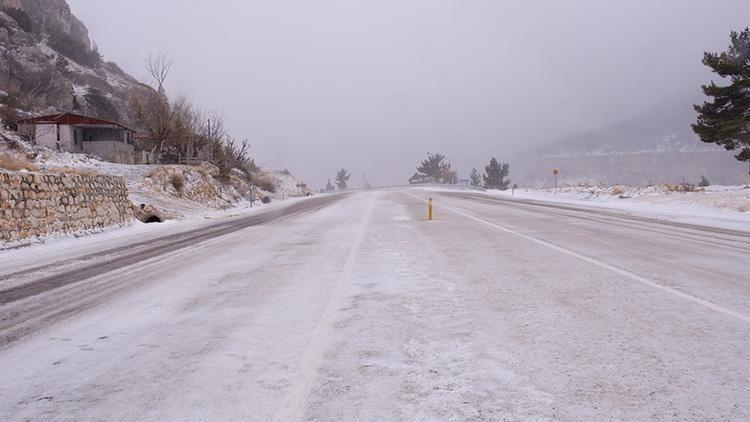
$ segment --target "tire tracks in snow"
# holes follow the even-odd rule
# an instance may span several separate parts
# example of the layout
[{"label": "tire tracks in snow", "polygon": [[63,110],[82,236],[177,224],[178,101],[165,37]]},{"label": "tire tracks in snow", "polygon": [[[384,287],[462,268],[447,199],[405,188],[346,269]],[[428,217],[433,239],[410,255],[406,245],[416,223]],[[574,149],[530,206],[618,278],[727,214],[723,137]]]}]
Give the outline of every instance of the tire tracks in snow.
[{"label": "tire tracks in snow", "polygon": [[[276,221],[285,218],[291,218],[297,215],[314,211],[335,202],[340,197],[327,197],[316,201],[306,201],[284,208],[272,210],[225,222],[220,222],[211,226],[120,247],[85,256],[73,261],[82,265],[75,266],[68,263],[64,266],[57,262],[0,276],[0,282],[17,278],[38,276],[23,284],[0,290],[0,307],[24,299],[76,283],[126,267],[141,263],[146,260],[186,248],[192,247],[200,243],[242,230],[246,228]],[[44,275],[46,271],[61,266],[66,269],[53,275]]]},{"label": "tire tracks in snow", "polygon": [[129,291],[164,277],[171,271],[171,267],[163,264],[178,261],[180,256],[205,248],[220,248],[223,241],[229,237],[243,234],[244,230],[257,225],[276,223],[325,208],[346,196],[337,195],[300,202],[284,208],[271,210],[246,217],[218,223],[210,226],[101,252],[98,260],[81,258],[82,266],[76,269],[65,268],[57,274],[45,274],[47,269],[56,266],[51,264],[22,272],[33,277],[37,272],[44,275],[19,286],[0,291],[0,350],[43,328],[92,308]]},{"label": "tire tracks in snow", "polygon": [[343,267],[334,285],[324,310],[313,333],[309,344],[302,357],[295,381],[287,390],[273,420],[281,422],[302,420],[313,384],[318,375],[318,370],[324,358],[337,314],[346,296],[347,290],[351,280],[351,275],[368,226],[375,202],[374,194],[370,199],[362,223],[357,227],[352,244],[348,253]]}]

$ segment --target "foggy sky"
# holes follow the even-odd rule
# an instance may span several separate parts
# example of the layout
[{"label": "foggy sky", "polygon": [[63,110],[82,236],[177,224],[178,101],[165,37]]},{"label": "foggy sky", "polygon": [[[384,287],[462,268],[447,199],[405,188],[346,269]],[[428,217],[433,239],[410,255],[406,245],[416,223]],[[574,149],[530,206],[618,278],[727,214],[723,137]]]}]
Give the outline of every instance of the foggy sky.
[{"label": "foggy sky", "polygon": [[703,50],[725,50],[730,30],[739,30],[750,24],[750,1],[629,0],[625,1],[347,0],[284,1],[225,0],[203,1],[165,0],[68,0],[74,13],[85,22],[104,56],[138,78],[144,77],[144,57],[166,51],[176,60],[167,87],[171,96],[184,94],[202,108],[223,113],[233,137],[249,139],[257,162],[270,169],[287,168],[318,188],[342,166],[353,172],[352,185],[360,185],[364,170],[373,184],[403,184],[428,151],[446,153],[462,178],[495,156],[502,160],[523,149],[567,135],[625,119],[655,105],[699,95],[699,84],[712,78],[700,62]]}]

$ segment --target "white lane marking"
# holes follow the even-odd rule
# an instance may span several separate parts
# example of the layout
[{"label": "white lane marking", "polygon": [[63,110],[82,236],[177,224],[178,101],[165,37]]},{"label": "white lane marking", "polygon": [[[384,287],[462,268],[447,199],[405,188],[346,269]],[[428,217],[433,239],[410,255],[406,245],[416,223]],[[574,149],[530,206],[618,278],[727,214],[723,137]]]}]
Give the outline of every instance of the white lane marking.
[{"label": "white lane marking", "polygon": [[[482,219],[456,209],[441,204],[437,206],[480,223],[517,236],[567,255],[571,256],[599,267],[606,269],[635,281],[691,302],[717,312],[736,318],[745,322],[750,322],[750,316],[741,313],[721,306],[709,301],[675,289],[657,283],[651,280],[604,262],[537,238],[496,224]],[[423,201],[424,199],[416,195],[407,192],[407,194]]]},{"label": "white lane marking", "polygon": [[328,301],[314,332],[310,342],[302,358],[295,382],[287,391],[278,410],[274,417],[274,421],[282,422],[302,420],[312,386],[317,377],[317,373],[326,352],[336,315],[342,304],[351,278],[351,274],[371,216],[374,204],[374,196],[371,196],[369,204],[362,223],[357,229],[353,242],[341,271],[330,295]]}]

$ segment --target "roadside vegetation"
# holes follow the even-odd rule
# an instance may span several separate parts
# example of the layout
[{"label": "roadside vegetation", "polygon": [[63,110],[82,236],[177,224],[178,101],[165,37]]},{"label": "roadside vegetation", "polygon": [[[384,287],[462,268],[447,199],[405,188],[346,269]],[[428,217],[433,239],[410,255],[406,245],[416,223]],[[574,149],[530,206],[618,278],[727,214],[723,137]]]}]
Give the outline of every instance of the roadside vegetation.
[{"label": "roadside vegetation", "polygon": [[0,169],[5,170],[14,171],[18,171],[22,170],[33,171],[37,169],[32,163],[28,162],[8,153],[0,153]]},{"label": "roadside vegetation", "polygon": [[[421,162],[413,176],[409,180],[410,184],[422,184],[426,183],[447,184],[458,184],[460,181],[457,172],[451,168],[450,162],[445,155],[437,153],[428,153],[427,158]],[[492,157],[489,163],[485,168],[485,172],[482,174],[474,167],[469,176],[468,183],[472,186],[489,189],[508,190],[511,183],[509,178],[510,168],[510,164],[499,162],[497,158]]]},{"label": "roadside vegetation", "polygon": [[737,151],[735,158],[740,161],[750,162],[750,93],[750,27],[743,31],[730,33],[730,39],[731,43],[727,51],[718,53],[708,52],[704,53],[703,63],[723,79],[729,79],[730,83],[726,85],[718,85],[713,82],[702,87],[704,94],[714,100],[694,107],[698,114],[697,122],[691,126],[703,142],[717,144],[729,151]]},{"label": "roadside vegetation", "polygon": [[129,108],[145,135],[137,140],[139,148],[150,151],[151,164],[179,164],[203,161],[209,162],[219,168],[216,178],[227,184],[233,175],[240,177],[267,192],[274,192],[276,188],[275,181],[258,167],[250,154],[250,148],[248,139],[238,141],[229,135],[223,117],[219,114],[206,111],[196,106],[186,97],[168,98],[165,86],[174,62],[167,54],[147,59],[147,71],[150,77],[149,90],[134,90],[129,99]]},{"label": "roadside vegetation", "polygon": [[336,184],[339,189],[343,191],[348,189],[348,182],[351,176],[351,175],[346,168],[343,168],[337,172],[335,179]]}]

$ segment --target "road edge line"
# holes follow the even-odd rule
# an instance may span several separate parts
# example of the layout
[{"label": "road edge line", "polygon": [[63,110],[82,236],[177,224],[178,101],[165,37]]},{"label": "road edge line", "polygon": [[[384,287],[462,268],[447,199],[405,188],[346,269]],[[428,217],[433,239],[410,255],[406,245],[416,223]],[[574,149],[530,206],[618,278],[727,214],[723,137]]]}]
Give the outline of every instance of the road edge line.
[{"label": "road edge line", "polygon": [[[439,207],[470,219],[474,221],[517,236],[567,255],[574,257],[578,259],[613,272],[617,274],[631,279],[645,285],[672,295],[691,302],[706,308],[746,322],[750,323],[750,316],[741,313],[721,306],[712,302],[675,289],[657,283],[651,280],[615,266],[546,241],[479,218],[459,210],[443,205],[439,205]],[[410,193],[407,194],[421,200],[425,199]]]}]

